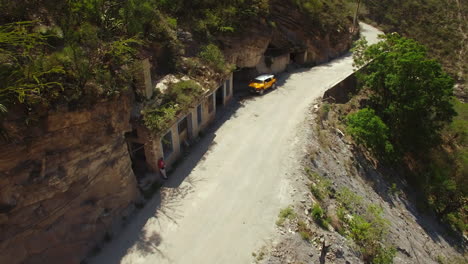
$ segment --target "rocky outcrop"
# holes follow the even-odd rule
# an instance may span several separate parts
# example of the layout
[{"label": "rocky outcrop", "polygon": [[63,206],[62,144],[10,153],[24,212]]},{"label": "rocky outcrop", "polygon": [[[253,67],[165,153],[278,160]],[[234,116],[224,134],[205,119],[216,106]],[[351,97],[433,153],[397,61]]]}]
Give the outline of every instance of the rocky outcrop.
[{"label": "rocky outcrop", "polygon": [[341,55],[351,47],[353,36],[349,29],[351,28],[351,19],[347,28],[336,28],[332,30],[324,31],[319,24],[314,24],[306,14],[298,9],[291,1],[272,1],[270,13],[269,22],[261,20],[257,21],[252,21],[252,26],[243,28],[242,33],[232,35],[222,36],[219,39],[224,45],[223,49],[228,61],[240,68],[250,68],[255,67],[262,62],[263,54],[276,53],[273,57],[290,53],[293,57],[298,56],[302,57],[295,62],[302,64],[317,64],[326,62]]},{"label": "rocky outcrop", "polygon": [[[132,170],[132,164],[124,134],[133,130],[129,121],[134,102],[126,95],[114,100],[98,103],[83,110],[64,109],[33,115],[18,115],[22,110],[11,109],[2,126],[12,137],[12,143],[0,143],[0,263],[78,263],[105,235],[111,226],[128,214],[130,206],[139,196],[136,179]],[[322,32],[319,25],[310,24],[304,14],[290,1],[273,0],[269,21],[261,19],[254,20],[251,26],[243,28],[236,33],[218,36],[227,61],[247,70],[280,72],[284,70],[289,62],[317,64],[338,56],[349,49],[352,39],[348,30]],[[148,54],[142,54],[142,70],[136,79],[140,82],[135,91],[142,98],[153,99],[152,70],[164,75],[171,68],[169,56],[177,53],[167,49],[155,42],[154,49]],[[215,89],[225,78],[218,73],[213,73],[203,66],[196,70],[201,72],[202,86]],[[186,46],[186,54],[196,55],[199,47],[190,34],[182,31],[177,33],[180,41]],[[24,124],[31,116],[38,117],[28,125]],[[194,61],[182,60],[181,65],[188,64]]]},{"label": "rocky outcrop", "polygon": [[352,41],[352,35],[349,30],[351,24],[350,20],[348,28],[328,30],[324,31],[319,24],[314,23],[290,1],[275,1],[272,5],[272,19],[276,27],[271,45],[280,49],[288,49],[293,52],[307,52],[305,62],[310,63],[317,64],[325,62],[340,55],[351,47]]},{"label": "rocky outcrop", "polygon": [[49,113],[28,126],[24,125],[24,117],[19,117],[5,121],[3,125],[13,137],[14,143],[0,144],[0,263],[78,263],[115,222],[128,213],[129,205],[139,197],[123,132],[132,130],[129,123],[131,103],[128,97],[123,96],[113,101],[98,103],[89,110],[75,111],[62,110]]},{"label": "rocky outcrop", "polygon": [[254,67],[259,63],[267,49],[270,42],[271,42],[273,34],[272,29],[263,21],[259,21],[258,23],[251,27],[245,29],[241,34],[237,34],[225,36],[221,36],[220,40],[223,44],[223,50],[227,61],[241,68],[250,68]]}]

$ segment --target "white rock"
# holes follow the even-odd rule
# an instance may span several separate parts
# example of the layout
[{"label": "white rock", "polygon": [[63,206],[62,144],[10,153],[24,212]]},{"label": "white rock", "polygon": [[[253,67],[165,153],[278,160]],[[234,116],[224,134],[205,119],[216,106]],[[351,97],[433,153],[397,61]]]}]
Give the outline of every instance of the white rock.
[{"label": "white rock", "polygon": [[156,84],[155,89],[160,91],[161,93],[165,93],[171,83],[177,83],[181,81],[180,79],[171,74],[165,76]]}]

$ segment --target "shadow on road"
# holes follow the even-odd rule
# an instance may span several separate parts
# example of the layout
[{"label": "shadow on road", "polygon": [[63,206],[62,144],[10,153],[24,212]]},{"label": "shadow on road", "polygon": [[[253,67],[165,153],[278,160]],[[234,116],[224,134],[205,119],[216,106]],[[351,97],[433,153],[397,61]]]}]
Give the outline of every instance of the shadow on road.
[{"label": "shadow on road", "polygon": [[193,192],[195,186],[204,179],[198,178],[188,177],[197,164],[204,159],[216,142],[214,141],[216,137],[216,132],[226,121],[236,117],[237,111],[243,107],[245,102],[239,95],[234,100],[223,108],[217,115],[215,120],[211,126],[205,131],[203,136],[188,150],[174,167],[173,171],[169,175],[169,180],[162,182],[157,182],[163,186],[159,190],[155,192],[153,197],[144,204],[136,204],[137,210],[121,228],[121,232],[113,240],[106,244],[102,245],[102,249],[96,248],[95,256],[89,258],[84,262],[97,264],[104,263],[121,263],[122,259],[128,254],[133,254],[140,256],[159,255],[162,259],[167,259],[163,252],[158,248],[164,238],[159,234],[153,230],[144,227],[151,222],[163,229],[160,223],[160,219],[164,218],[176,225],[182,214],[178,209],[180,204],[186,196]]},{"label": "shadow on road", "polygon": [[[139,256],[159,255],[162,259],[168,259],[159,248],[164,238],[159,234],[153,230],[148,230],[148,226],[159,226],[159,230],[166,228],[161,225],[160,220],[164,218],[176,225],[183,214],[179,209],[181,204],[185,197],[194,191],[196,185],[205,179],[199,178],[188,177],[197,164],[204,159],[206,155],[216,143],[216,131],[227,121],[237,116],[237,111],[242,108],[251,100],[261,99],[261,96],[255,95],[251,95],[248,91],[247,82],[236,82],[234,86],[235,88],[235,99],[219,111],[214,122],[204,134],[187,152],[174,167],[173,171],[168,175],[169,179],[163,182],[159,182],[162,186],[160,190],[156,191],[153,197],[144,204],[139,205],[140,209],[128,221],[114,240],[103,246],[102,251],[94,257],[87,260],[86,263],[94,263],[98,264],[103,263],[121,263],[122,259],[128,254],[132,254]],[[278,75],[278,89],[272,90],[262,96],[269,96],[268,93],[278,92],[287,95],[288,90],[283,87],[291,76],[315,70],[313,68],[297,68],[285,73]],[[316,67],[333,67],[334,63],[339,63],[345,59],[352,55],[348,54],[336,60]],[[151,222],[155,223],[148,225]]]}]

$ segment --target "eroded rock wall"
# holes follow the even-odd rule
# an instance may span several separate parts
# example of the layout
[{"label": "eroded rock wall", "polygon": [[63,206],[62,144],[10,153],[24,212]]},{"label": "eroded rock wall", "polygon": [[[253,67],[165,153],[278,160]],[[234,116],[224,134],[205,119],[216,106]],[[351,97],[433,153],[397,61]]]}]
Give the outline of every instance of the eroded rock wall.
[{"label": "eroded rock wall", "polygon": [[307,55],[298,63],[317,64],[326,62],[341,55],[349,50],[352,44],[353,38],[350,28],[353,22],[350,19],[348,28],[336,29],[325,31],[321,28],[321,25],[312,23],[305,13],[298,9],[292,2],[278,0],[271,3],[270,18],[270,22],[262,20],[253,20],[251,27],[243,28],[241,32],[234,34],[221,36],[219,39],[224,45],[223,49],[228,61],[240,68],[252,68],[262,63],[263,55],[270,49],[276,51],[305,54]]},{"label": "eroded rock wall", "polygon": [[257,21],[257,23],[251,27],[247,28],[240,33],[238,33],[231,35],[221,36],[220,40],[223,44],[223,50],[227,61],[241,68],[252,68],[259,64],[271,41],[272,41],[273,33],[272,29],[263,21]]},{"label": "eroded rock wall", "polygon": [[124,136],[124,132],[132,130],[129,123],[131,104],[129,97],[122,96],[116,100],[97,104],[89,110],[79,111],[70,111],[66,110],[49,113],[28,127],[24,123],[24,118],[5,121],[4,126],[13,136],[14,143],[0,145],[0,263],[78,263],[89,252],[116,220],[120,219],[129,212],[129,205],[139,197]]}]

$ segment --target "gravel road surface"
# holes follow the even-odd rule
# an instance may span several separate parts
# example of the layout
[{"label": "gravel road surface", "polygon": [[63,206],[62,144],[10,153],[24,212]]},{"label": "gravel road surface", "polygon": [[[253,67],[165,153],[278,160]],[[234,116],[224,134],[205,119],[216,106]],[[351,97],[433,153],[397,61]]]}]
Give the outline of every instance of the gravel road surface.
[{"label": "gravel road surface", "polygon": [[[191,264],[230,263],[249,263],[253,261],[252,253],[268,240],[276,237],[275,224],[279,210],[287,206],[292,202],[290,193],[294,191],[291,186],[289,172],[295,169],[303,154],[300,132],[309,106],[328,89],[354,72],[350,54],[323,65],[290,73],[281,74],[278,88],[262,96],[251,97],[231,105],[211,133],[205,135],[181,164],[158,194],[128,224],[121,233],[104,246],[101,252],[87,263],[187,263]],[[379,31],[372,27],[362,24],[362,34],[373,44]]]}]

